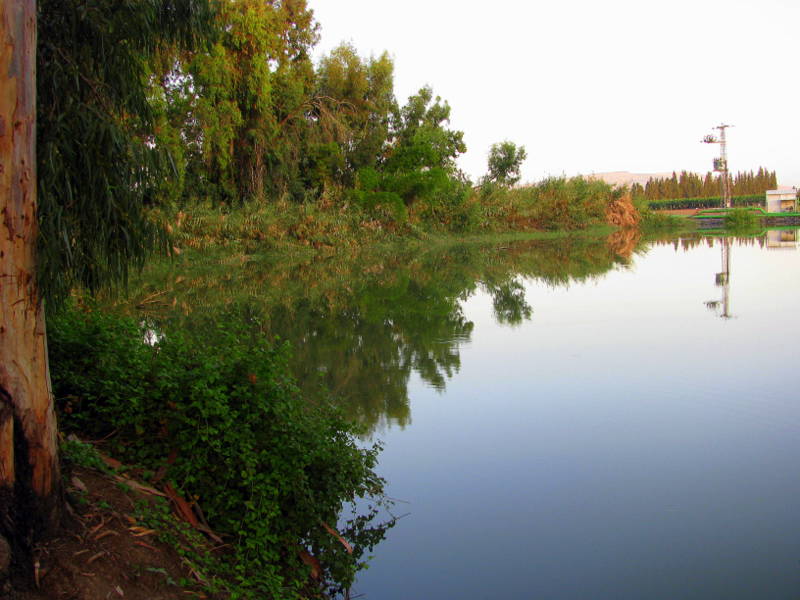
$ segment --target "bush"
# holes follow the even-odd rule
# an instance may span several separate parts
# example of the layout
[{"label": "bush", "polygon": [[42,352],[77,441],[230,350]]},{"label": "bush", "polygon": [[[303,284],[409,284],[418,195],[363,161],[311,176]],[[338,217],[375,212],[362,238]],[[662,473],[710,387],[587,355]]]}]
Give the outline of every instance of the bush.
[{"label": "bush", "polygon": [[372,168],[363,168],[358,171],[356,189],[350,191],[348,198],[372,216],[385,219],[388,213],[395,222],[404,224],[410,212],[424,223],[435,228],[442,227],[449,231],[464,232],[476,227],[478,219],[478,208],[476,203],[470,201],[471,185],[450,174],[442,167],[391,173],[381,173]]},{"label": "bush", "polygon": [[96,437],[110,436],[108,442],[118,458],[155,470],[166,469],[166,476],[188,498],[197,497],[213,529],[234,540],[235,548],[228,560],[240,597],[296,597],[308,580],[308,569],[300,562],[299,553],[305,547],[320,560],[326,581],[335,587],[348,587],[353,580],[361,554],[379,541],[386,527],[373,529],[362,519],[355,519],[354,529],[343,532],[357,547],[351,556],[321,523],[335,525],[343,504],[361,496],[379,500],[384,482],[373,473],[379,448],[360,449],[356,443],[356,432],[329,403],[309,404],[300,397],[287,369],[287,346],[269,344],[259,335],[257,323],[248,328],[224,328],[204,334],[202,343],[179,331],[169,331],[152,346],[144,343],[144,328],[134,321],[97,312],[69,309],[49,320],[49,343],[53,385],[62,429]]},{"label": "bush", "polygon": [[731,231],[742,232],[747,232],[759,227],[760,223],[759,215],[745,208],[734,208],[725,215],[725,228]]},{"label": "bush", "polygon": [[486,183],[481,187],[480,196],[486,223],[497,220],[505,221],[510,227],[524,229],[535,228],[549,230],[576,230],[605,223],[606,213],[610,203],[620,197],[624,191],[614,189],[605,182],[578,177],[570,179],[562,178],[550,178],[533,185],[510,189],[493,183]]},{"label": "bush", "polygon": [[[701,209],[710,208],[717,208],[722,206],[722,198],[718,196],[716,197],[668,199],[652,200],[647,204],[649,208],[655,210]],[[763,194],[737,196],[732,198],[732,202],[733,206],[763,206],[765,201]]]}]

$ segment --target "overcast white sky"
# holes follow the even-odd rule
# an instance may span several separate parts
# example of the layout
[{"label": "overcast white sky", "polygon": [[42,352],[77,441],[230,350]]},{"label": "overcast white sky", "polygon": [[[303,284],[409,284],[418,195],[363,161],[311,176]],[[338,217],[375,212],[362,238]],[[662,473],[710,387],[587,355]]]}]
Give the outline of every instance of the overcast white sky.
[{"label": "overcast white sky", "polygon": [[528,152],[522,180],[533,181],[552,175],[614,171],[659,172],[685,169],[705,173],[710,167],[719,146],[698,143],[701,137],[722,121],[736,125],[729,131],[729,162],[732,172],[765,166],[778,172],[779,184],[800,185],[800,163],[796,146],[800,137],[800,0],[550,0],[544,1],[482,0],[308,0],[322,29],[317,58],[343,41],[351,41],[364,57],[387,50],[395,60],[395,94],[401,103],[427,83],[452,106],[451,126],[464,131],[468,149],[459,166],[476,179],[485,172],[489,145],[507,139],[525,146]]}]

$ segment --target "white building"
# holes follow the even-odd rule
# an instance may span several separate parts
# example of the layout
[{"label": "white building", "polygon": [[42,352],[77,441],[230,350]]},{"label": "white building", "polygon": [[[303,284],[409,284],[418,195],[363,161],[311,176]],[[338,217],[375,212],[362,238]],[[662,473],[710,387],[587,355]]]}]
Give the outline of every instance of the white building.
[{"label": "white building", "polygon": [[793,189],[782,189],[778,190],[770,190],[766,191],[766,211],[772,213],[797,211],[797,190]]}]

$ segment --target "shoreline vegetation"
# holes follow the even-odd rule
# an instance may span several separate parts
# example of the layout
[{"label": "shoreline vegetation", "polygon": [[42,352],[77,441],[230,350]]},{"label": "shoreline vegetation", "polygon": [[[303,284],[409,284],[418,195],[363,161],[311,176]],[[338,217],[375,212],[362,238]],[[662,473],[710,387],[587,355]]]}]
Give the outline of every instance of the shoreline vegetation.
[{"label": "shoreline vegetation", "polygon": [[[290,376],[286,361],[292,349],[255,330],[224,331],[207,322],[200,338],[174,327],[151,345],[141,342],[147,332],[140,317],[115,315],[97,306],[87,295],[76,297],[50,317],[48,336],[53,385],[65,458],[64,469],[72,514],[69,529],[83,540],[79,545],[63,543],[63,536],[38,552],[75,553],[81,558],[100,556],[91,565],[64,558],[57,565],[45,559],[52,589],[84,593],[80,598],[95,598],[80,581],[92,573],[112,591],[123,583],[128,598],[149,590],[167,599],[180,592],[210,598],[316,597],[347,590],[372,549],[395,523],[374,519],[383,503],[383,481],[374,474],[380,446],[364,450],[356,443],[360,430],[329,404],[310,403]],[[598,218],[589,226],[570,229],[535,230],[523,228],[456,234],[409,221],[400,226],[361,228],[357,218],[340,233],[342,213],[299,211],[297,221],[280,210],[250,208],[173,213],[172,258],[163,265],[200,261],[248,261],[267,256],[313,262],[361,252],[412,253],[464,244],[477,246],[556,241],[603,246],[614,256],[630,256],[641,237],[641,226],[622,228],[610,224],[606,200],[596,204]],[[121,577],[114,550],[140,541],[157,550],[157,559],[140,557],[135,576]],[[372,498],[368,514],[354,515],[348,523],[339,519],[346,504],[358,497]],[[92,530],[106,521],[103,529],[116,532],[98,540]],[[631,205],[623,200],[616,208],[632,219]],[[269,239],[262,233],[283,226],[282,232]],[[24,600],[39,598],[34,588]],[[149,296],[139,302],[146,309]],[[667,220],[671,232],[676,220]]]},{"label": "shoreline vegetation", "polygon": [[[385,484],[375,472],[380,447],[360,445],[359,430],[330,402],[305,399],[287,366],[292,349],[267,335],[255,317],[239,328],[209,327],[200,335],[178,328],[144,342],[148,329],[138,319],[104,311],[88,298],[123,285],[159,253],[190,260],[225,252],[243,259],[262,253],[325,255],[397,243],[448,244],[451,239],[505,242],[520,239],[609,238],[603,257],[630,256],[643,233],[665,234],[688,226],[687,220],[654,212],[630,190],[583,178],[556,178],[518,186],[526,149],[506,139],[490,147],[486,175],[473,182],[457,167],[457,158],[465,152],[464,133],[450,128],[450,106],[427,85],[401,103],[394,96],[393,61],[388,52],[366,58],[345,42],[315,63],[310,59],[320,30],[305,0],[217,2],[202,0],[157,0],[120,6],[100,0],[38,0],[36,48],[20,54],[36,57],[35,73],[36,121],[37,182],[14,176],[29,212],[3,220],[0,240],[11,239],[13,222],[37,223],[20,244],[37,261],[5,265],[28,282],[0,327],[0,347],[29,324],[45,303],[54,404],[40,410],[58,414],[59,430],[33,434],[16,427],[1,459],[20,468],[3,471],[0,536],[0,591],[22,600],[35,600],[55,593],[80,600],[107,598],[323,598],[347,589],[393,521],[375,521]],[[31,378],[31,390],[21,391],[0,372],[0,390],[14,409],[14,422],[24,422],[32,398],[51,399],[48,375]],[[60,441],[63,475],[34,479],[24,457],[43,455],[44,438]],[[9,365],[47,365],[45,344],[4,357]],[[120,553],[144,549],[171,559],[170,565],[140,562],[134,568],[120,560]],[[373,502],[367,511],[341,520],[343,509],[359,497]],[[59,465],[54,448],[44,459]]]},{"label": "shoreline vegetation", "polygon": [[452,213],[437,210],[429,204],[416,205],[399,219],[390,211],[368,210],[352,205],[300,205],[285,201],[263,204],[247,204],[236,208],[203,204],[180,208],[162,207],[152,211],[151,218],[165,228],[169,236],[169,254],[179,254],[186,250],[204,251],[217,247],[239,247],[242,251],[302,248],[324,252],[339,249],[409,240],[423,240],[454,237],[518,237],[552,238],[600,227],[634,227],[644,230],[670,228],[677,230],[688,227],[686,221],[633,205],[625,189],[615,189],[604,183],[575,178],[548,180],[542,183],[513,189],[494,186],[480,187],[466,203],[457,223]]}]

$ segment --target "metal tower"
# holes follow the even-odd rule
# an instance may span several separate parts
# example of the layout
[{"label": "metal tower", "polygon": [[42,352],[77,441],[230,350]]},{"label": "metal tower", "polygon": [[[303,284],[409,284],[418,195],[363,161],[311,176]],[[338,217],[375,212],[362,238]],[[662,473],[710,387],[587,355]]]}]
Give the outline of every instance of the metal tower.
[{"label": "metal tower", "polygon": [[719,136],[711,135],[704,136],[702,143],[716,143],[720,144],[720,158],[714,159],[713,163],[715,172],[721,173],[720,177],[721,183],[721,193],[724,208],[731,208],[731,183],[728,168],[726,141],[726,128],[734,125],[722,124],[715,127],[719,132]]}]

